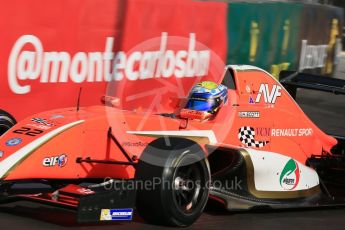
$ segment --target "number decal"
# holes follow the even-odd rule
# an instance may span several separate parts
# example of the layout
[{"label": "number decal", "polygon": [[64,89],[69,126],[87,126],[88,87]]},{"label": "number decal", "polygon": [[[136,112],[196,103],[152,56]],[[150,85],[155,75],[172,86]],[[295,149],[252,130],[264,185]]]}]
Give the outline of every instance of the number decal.
[{"label": "number decal", "polygon": [[25,135],[32,136],[36,136],[44,132],[45,131],[37,129],[33,129],[26,127],[21,127],[21,128],[14,130],[13,133],[15,133]]},{"label": "number decal", "polygon": [[35,136],[40,134],[44,132],[42,130],[34,129],[31,131],[26,133],[26,135],[31,136]]},{"label": "number decal", "polygon": [[25,132],[27,132],[31,130],[32,129],[25,127],[23,127],[19,129],[13,131],[13,133],[21,134],[25,134]]}]

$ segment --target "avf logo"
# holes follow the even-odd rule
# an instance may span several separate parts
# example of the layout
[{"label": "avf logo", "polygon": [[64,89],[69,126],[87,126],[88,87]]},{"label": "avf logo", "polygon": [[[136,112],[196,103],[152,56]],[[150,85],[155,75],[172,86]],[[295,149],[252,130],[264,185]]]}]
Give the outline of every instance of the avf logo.
[{"label": "avf logo", "polygon": [[282,87],[278,85],[273,85],[271,92],[268,84],[261,84],[259,90],[255,103],[259,103],[261,100],[263,94],[264,102],[270,104],[275,104],[277,97],[280,97],[281,95],[281,91]]},{"label": "avf logo", "polygon": [[63,154],[62,155],[50,157],[47,157],[43,159],[43,166],[48,167],[52,167],[58,165],[60,167],[64,167],[67,163],[68,159],[67,155]]}]

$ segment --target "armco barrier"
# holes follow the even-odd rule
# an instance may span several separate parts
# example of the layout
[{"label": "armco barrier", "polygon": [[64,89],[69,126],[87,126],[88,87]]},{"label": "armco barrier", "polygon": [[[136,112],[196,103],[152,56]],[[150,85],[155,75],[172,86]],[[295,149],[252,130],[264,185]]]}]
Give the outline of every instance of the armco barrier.
[{"label": "armco barrier", "polygon": [[317,5],[305,5],[303,8],[301,20],[299,40],[299,61],[298,65],[299,71],[331,75],[336,67],[338,56],[341,50],[341,33],[343,25],[343,9],[331,6]]},{"label": "armco barrier", "polygon": [[331,75],[334,69],[333,66],[336,61],[338,51],[341,49],[341,36],[340,32],[343,24],[343,9],[324,5],[281,2],[273,3],[233,3],[229,4],[228,22],[228,50],[227,63],[250,64],[255,65],[265,69],[278,78],[280,70],[298,70]]},{"label": "armco barrier", "polygon": [[298,36],[301,12],[303,5],[295,3],[264,3],[260,4],[248,3],[233,3],[229,5],[228,22],[228,52],[227,63],[249,64],[261,67],[276,75],[279,74],[279,69],[297,69],[298,40]]}]

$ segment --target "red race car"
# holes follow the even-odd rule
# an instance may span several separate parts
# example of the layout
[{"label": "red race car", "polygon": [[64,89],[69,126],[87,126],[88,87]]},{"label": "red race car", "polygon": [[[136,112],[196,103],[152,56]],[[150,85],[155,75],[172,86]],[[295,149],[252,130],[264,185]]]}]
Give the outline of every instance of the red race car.
[{"label": "red race car", "polygon": [[[262,69],[244,65],[226,66],[222,84],[206,81],[194,86],[188,96],[180,102],[181,108],[176,113],[152,114],[121,110],[111,106],[112,98],[104,97],[105,106],[60,109],[37,114],[20,121],[0,137],[0,200],[4,203],[19,199],[23,199],[47,203],[77,210],[78,222],[132,220],[134,206],[146,221],[176,226],[189,226],[200,216],[209,198],[219,201],[229,210],[246,210],[254,208],[310,207],[345,203],[330,196],[327,183],[343,181],[344,159],[344,138],[326,135],[306,116],[294,100],[298,87],[327,91],[344,94],[344,81],[294,73],[284,73],[280,82]],[[23,191],[18,188],[21,184],[30,182],[49,185]]]}]

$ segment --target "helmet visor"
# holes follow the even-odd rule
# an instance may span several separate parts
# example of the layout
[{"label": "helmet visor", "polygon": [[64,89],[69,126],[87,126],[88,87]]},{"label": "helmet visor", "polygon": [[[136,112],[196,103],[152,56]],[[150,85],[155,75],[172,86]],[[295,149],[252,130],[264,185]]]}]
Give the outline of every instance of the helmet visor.
[{"label": "helmet visor", "polygon": [[189,99],[189,100],[185,108],[188,109],[200,111],[212,111],[214,106],[214,100],[205,100],[193,99]]}]

